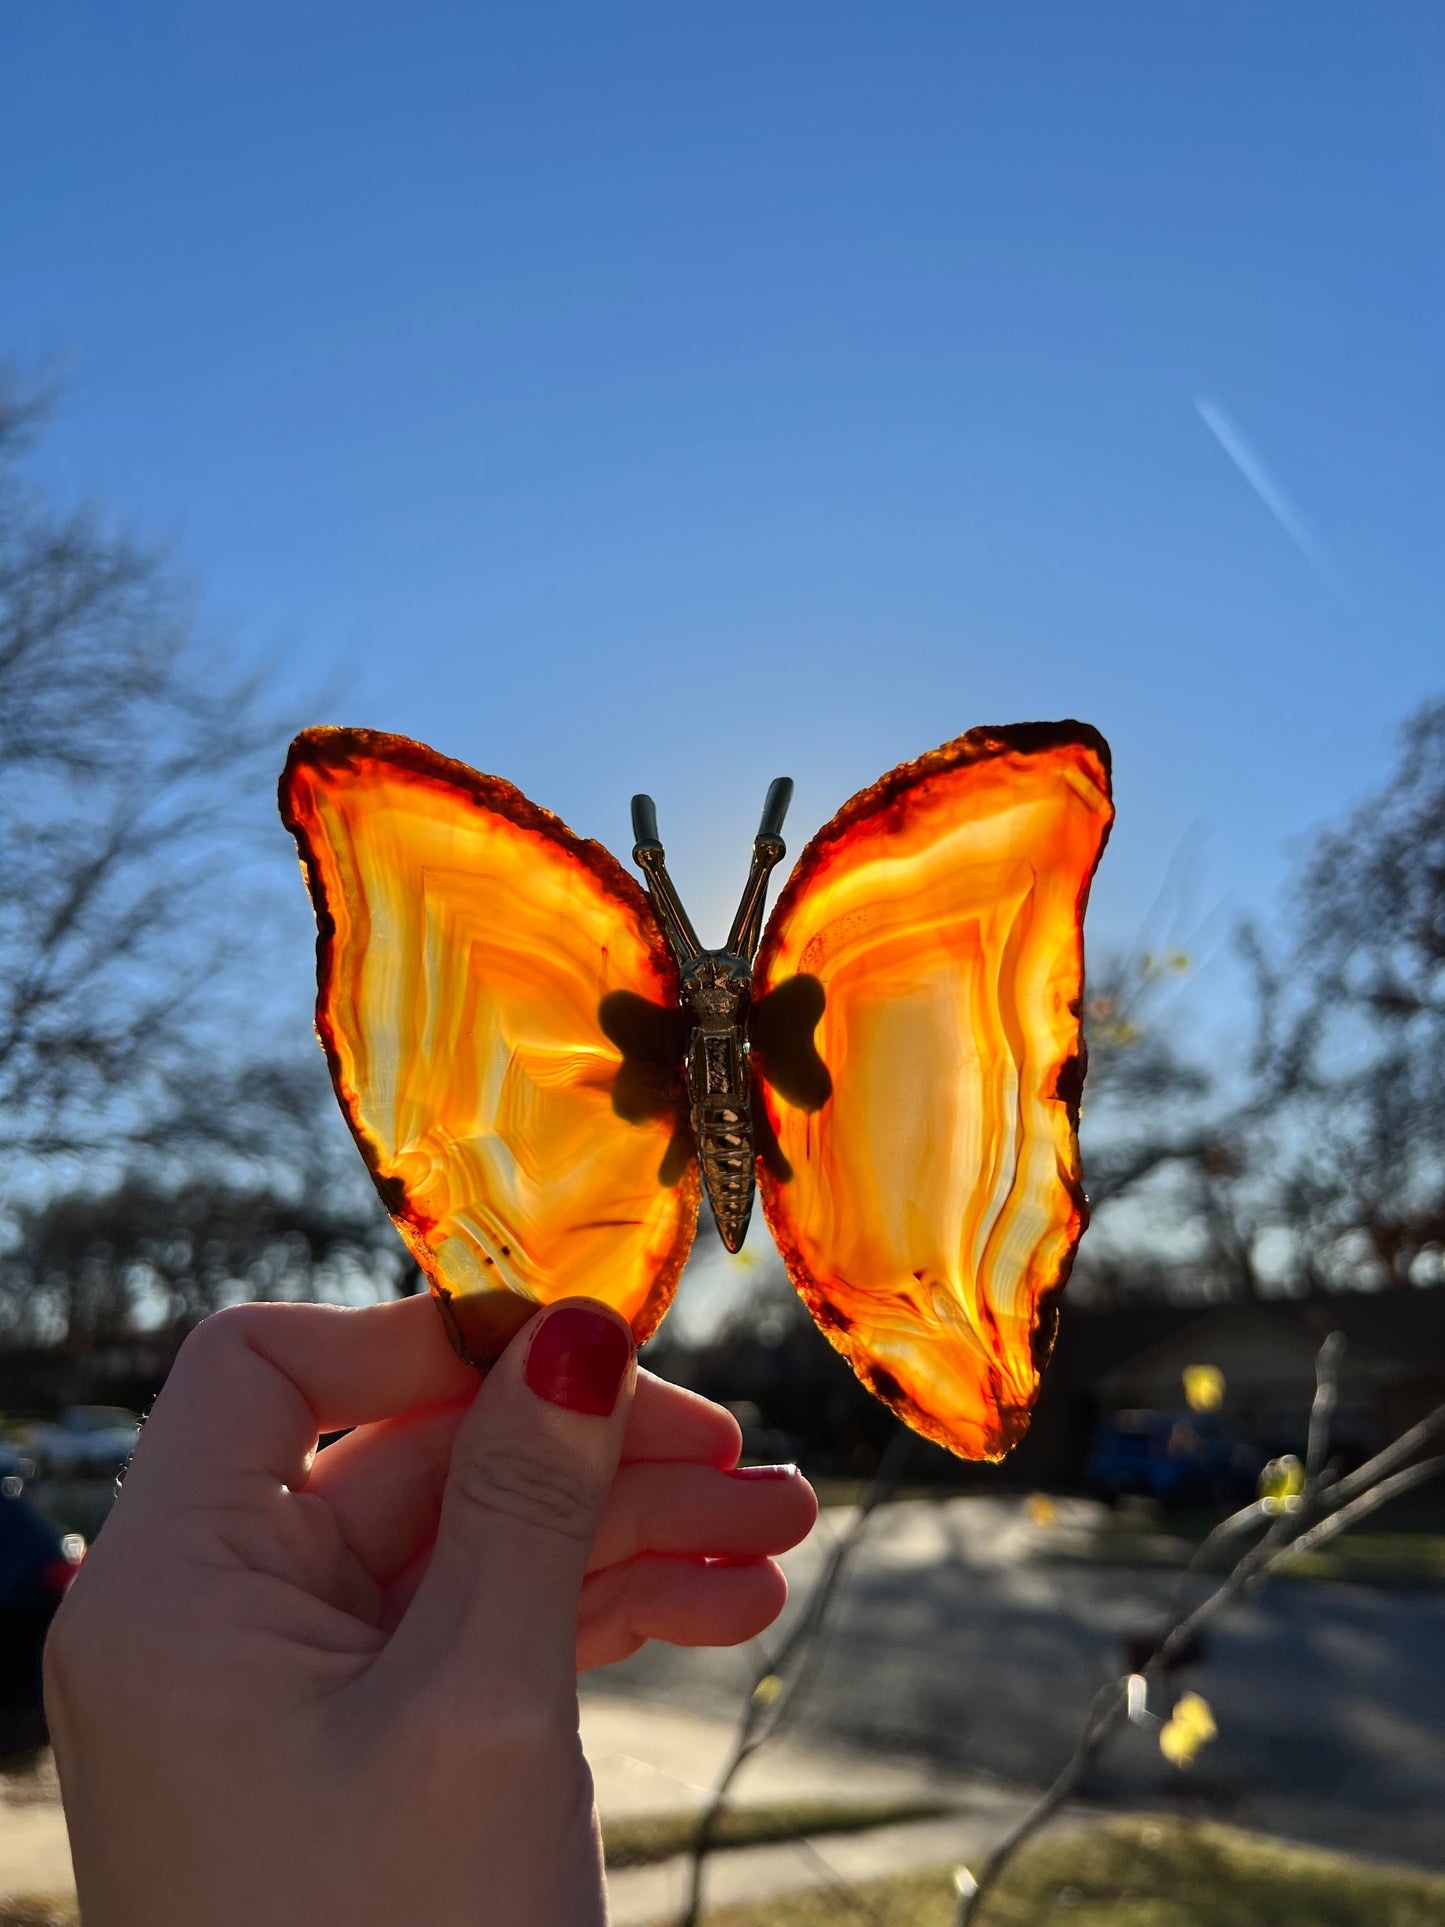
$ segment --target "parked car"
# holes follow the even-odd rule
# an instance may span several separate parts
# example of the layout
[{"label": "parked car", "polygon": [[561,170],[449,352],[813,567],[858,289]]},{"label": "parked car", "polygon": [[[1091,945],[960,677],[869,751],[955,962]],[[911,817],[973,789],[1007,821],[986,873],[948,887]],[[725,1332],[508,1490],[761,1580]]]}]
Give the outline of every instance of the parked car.
[{"label": "parked car", "polygon": [[128,1462],[138,1438],[141,1422],[134,1413],[115,1406],[74,1406],[62,1411],[57,1420],[32,1427],[27,1446],[39,1472],[52,1476],[67,1477],[112,1475]]},{"label": "parked car", "polygon": [[61,1534],[28,1500],[0,1485],[0,1759],[16,1757],[46,1743],[46,1732],[41,1687],[43,1646],[50,1622],[85,1551],[84,1541],[76,1534]]},{"label": "parked car", "polygon": [[1083,1473],[1087,1487],[1099,1496],[1112,1499],[1128,1495],[1149,1496],[1164,1504],[1238,1503],[1252,1497],[1267,1455],[1235,1437],[1217,1414],[1188,1411],[1126,1411],[1107,1415],[1097,1425]]}]

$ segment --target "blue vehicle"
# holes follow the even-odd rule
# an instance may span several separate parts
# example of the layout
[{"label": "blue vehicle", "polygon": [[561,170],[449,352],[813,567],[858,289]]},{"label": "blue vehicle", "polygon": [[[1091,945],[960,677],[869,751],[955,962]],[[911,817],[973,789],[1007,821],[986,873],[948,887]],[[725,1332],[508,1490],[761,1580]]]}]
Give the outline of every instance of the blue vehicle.
[{"label": "blue vehicle", "polygon": [[1085,1485],[1097,1496],[1111,1500],[1126,1495],[1148,1496],[1166,1505],[1238,1504],[1252,1497],[1267,1455],[1233,1436],[1217,1414],[1186,1411],[1124,1411],[1106,1415],[1096,1426],[1084,1471]]}]

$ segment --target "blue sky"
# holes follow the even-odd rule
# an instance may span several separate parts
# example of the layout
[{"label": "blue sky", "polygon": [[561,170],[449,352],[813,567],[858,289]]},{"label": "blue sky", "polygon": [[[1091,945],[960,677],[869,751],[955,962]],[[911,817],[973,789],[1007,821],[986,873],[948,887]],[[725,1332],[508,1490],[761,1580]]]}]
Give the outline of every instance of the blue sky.
[{"label": "blue sky", "polygon": [[295,688],[342,687],[327,717],[401,730],[505,776],[625,854],[628,793],[647,786],[704,935],[730,911],[766,779],[794,774],[793,845],[880,771],[974,724],[1077,713],[1113,740],[1121,817],[1093,910],[1095,941],[1132,937],[1183,840],[1202,829],[1197,902],[1268,912],[1300,839],[1385,774],[1398,719],[1443,681],[1445,17],[1428,4],[941,4],[643,5],[93,4],[0,12],[0,349],[56,368],[71,392],[40,466],[62,495],[91,494],[176,550],[197,579],[210,631],[243,657],[275,656]]}]

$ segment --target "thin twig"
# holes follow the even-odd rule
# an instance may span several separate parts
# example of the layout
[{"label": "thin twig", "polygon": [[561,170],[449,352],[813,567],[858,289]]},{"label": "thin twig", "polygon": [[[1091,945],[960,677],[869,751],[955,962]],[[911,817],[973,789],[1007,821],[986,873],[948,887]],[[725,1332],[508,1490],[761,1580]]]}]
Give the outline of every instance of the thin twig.
[{"label": "thin twig", "polygon": [[[763,1662],[750,1684],[731,1750],[715,1782],[708,1804],[701,1814],[692,1847],[688,1895],[679,1927],[698,1927],[701,1915],[703,1871],[715,1843],[716,1826],[735,1778],[747,1759],[773,1736],[810,1677],[809,1664],[846,1567],[861,1542],[875,1509],[896,1490],[913,1443],[913,1434],[901,1427],[886,1449],[846,1532],[835,1542],[811,1590],[806,1603],[775,1654]],[[867,1901],[853,1895],[860,1908],[866,1911]]]},{"label": "thin twig", "polygon": [[1330,1489],[1332,1509],[1347,1502],[1360,1492],[1411,1460],[1428,1444],[1445,1434],[1445,1404],[1433,1411],[1351,1474],[1338,1480]]},{"label": "thin twig", "polygon": [[1039,1800],[1000,1841],[971,1888],[960,1893],[954,1927],[967,1927],[1006,1867],[1023,1845],[1074,1795],[1100,1751],[1116,1729],[1127,1707],[1127,1688],[1124,1680],[1116,1679],[1107,1683],[1095,1696],[1077,1749]]},{"label": "thin twig", "polygon": [[[1327,1463],[1344,1344],[1342,1334],[1330,1333],[1320,1348],[1306,1444],[1304,1489],[1295,1501],[1257,1500],[1230,1515],[1209,1533],[1183,1570],[1165,1625],[1143,1669],[1146,1701],[1161,1684],[1172,1662],[1220,1612],[1298,1558],[1327,1542],[1397,1496],[1445,1470],[1445,1455],[1411,1464],[1424,1445],[1445,1432],[1445,1404],[1435,1410],[1346,1478],[1332,1480]],[[901,1430],[887,1449],[846,1533],[834,1544],[802,1611],[774,1658],[764,1663],[752,1680],[730,1755],[720,1772],[694,1838],[687,1904],[678,1927],[700,1927],[703,1871],[730,1788],[745,1761],[774,1736],[809,1680],[831,1604],[875,1508],[896,1489],[912,1436]],[[1045,1793],[996,1847],[970,1891],[960,1896],[953,1927],[975,1927],[981,1906],[1019,1850],[1071,1799],[1128,1717],[1129,1680],[1125,1676],[1109,1681],[1096,1695],[1075,1751]],[[1192,1612],[1184,1611],[1189,1583],[1219,1545],[1268,1520],[1268,1528]],[[866,1897],[840,1876],[813,1842],[799,1835],[800,1842],[824,1864],[840,1897],[867,1921],[882,1923]]]},{"label": "thin twig", "polygon": [[1304,1471],[1307,1492],[1317,1486],[1324,1469],[1334,1415],[1338,1400],[1338,1378],[1346,1347],[1343,1333],[1335,1331],[1326,1335],[1320,1347],[1316,1362],[1316,1388],[1309,1417]]},{"label": "thin twig", "polygon": [[[1185,1569],[1166,1623],[1143,1670],[1147,1702],[1177,1656],[1193,1642],[1200,1630],[1233,1602],[1300,1555],[1350,1527],[1380,1505],[1445,1468],[1445,1457],[1394,1471],[1445,1427],[1445,1406],[1438,1409],[1345,1480],[1331,1482],[1325,1470],[1345,1344],[1341,1333],[1330,1333],[1316,1358],[1316,1388],[1309,1419],[1304,1488],[1293,1511],[1283,1502],[1271,1517],[1263,1500],[1241,1509],[1214,1528]],[[1080,1787],[1093,1763],[1126,1722],[1129,1702],[1127,1677],[1111,1681],[1097,1695],[1076,1749],[1050,1787],[996,1848],[970,1890],[960,1896],[954,1927],[975,1927],[982,1905],[1015,1855]],[[1183,1611],[1187,1584],[1210,1549],[1270,1516],[1269,1529],[1238,1560],[1220,1584],[1190,1614]]]},{"label": "thin twig", "polygon": [[1269,1563],[1265,1572],[1272,1573],[1282,1569],[1298,1557],[1314,1551],[1391,1500],[1445,1471],[1445,1456],[1436,1456],[1410,1466],[1384,1479],[1325,1517],[1280,1550]]},{"label": "thin twig", "polygon": [[800,1846],[820,1865],[826,1875],[828,1887],[858,1917],[868,1923],[868,1927],[890,1927],[890,1923],[864,1892],[842,1876],[815,1841],[806,1835],[794,1834],[788,1843]]},{"label": "thin twig", "polygon": [[1220,1544],[1265,1521],[1271,1516],[1265,1509],[1263,1501],[1256,1499],[1223,1520],[1208,1533],[1181,1570],[1166,1619],[1167,1626],[1181,1616],[1191,1582],[1208,1564],[1212,1554]]}]

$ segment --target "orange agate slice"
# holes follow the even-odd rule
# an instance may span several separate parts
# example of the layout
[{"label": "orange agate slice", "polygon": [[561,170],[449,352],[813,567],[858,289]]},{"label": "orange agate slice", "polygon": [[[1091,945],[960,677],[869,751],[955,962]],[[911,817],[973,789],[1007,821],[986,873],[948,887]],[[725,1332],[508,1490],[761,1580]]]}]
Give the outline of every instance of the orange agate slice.
[{"label": "orange agate slice", "polygon": [[644,1339],[665,1312],[692,1241],[700,1189],[682,1108],[677,975],[642,891],[599,844],[582,840],[504,781],[479,774],[404,738],[360,730],[312,729],[295,740],[281,783],[282,818],[296,836],[319,922],[317,1025],[340,1101],[382,1196],[439,1302],[458,1348],[477,1365],[489,1364],[537,1304],[580,1293],[612,1304]]},{"label": "orange agate slice", "polygon": [[[756,961],[754,1059],[760,1103],[760,1189],[769,1226],[813,1318],[866,1384],[918,1432],[968,1458],[999,1459],[1024,1433],[1056,1326],[1056,1302],[1086,1220],[1076,1132],[1084,1054],[1080,1030],[1082,922],[1090,881],[1112,822],[1108,746],[1089,726],[1068,723],[975,730],[860,792],[807,847],[775,908]],[[768,1019],[793,1010],[793,1026]]]}]

